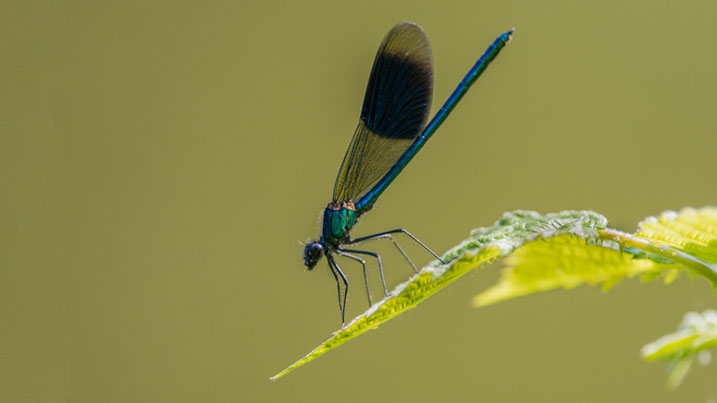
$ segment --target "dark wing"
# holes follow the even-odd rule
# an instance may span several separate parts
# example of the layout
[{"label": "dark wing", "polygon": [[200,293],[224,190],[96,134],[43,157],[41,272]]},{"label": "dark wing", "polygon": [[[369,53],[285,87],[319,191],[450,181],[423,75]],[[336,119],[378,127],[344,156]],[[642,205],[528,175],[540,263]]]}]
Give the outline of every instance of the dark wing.
[{"label": "dark wing", "polygon": [[380,180],[421,132],[426,122],[430,107],[433,87],[432,56],[427,37],[419,26],[410,22],[402,22],[393,27],[385,37],[377,53],[370,76],[358,125],[347,151],[337,177],[333,195],[333,201],[357,200]]}]

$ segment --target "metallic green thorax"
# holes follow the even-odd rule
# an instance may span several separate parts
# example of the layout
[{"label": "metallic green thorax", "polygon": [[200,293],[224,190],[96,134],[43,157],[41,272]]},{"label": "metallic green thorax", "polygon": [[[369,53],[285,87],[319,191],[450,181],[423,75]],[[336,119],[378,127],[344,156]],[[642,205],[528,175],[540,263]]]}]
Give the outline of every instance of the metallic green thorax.
[{"label": "metallic green thorax", "polygon": [[357,220],[358,216],[353,203],[349,201],[339,203],[335,202],[330,202],[324,212],[323,223],[322,242],[331,246],[335,246],[343,242],[348,241],[349,237],[349,232]]}]

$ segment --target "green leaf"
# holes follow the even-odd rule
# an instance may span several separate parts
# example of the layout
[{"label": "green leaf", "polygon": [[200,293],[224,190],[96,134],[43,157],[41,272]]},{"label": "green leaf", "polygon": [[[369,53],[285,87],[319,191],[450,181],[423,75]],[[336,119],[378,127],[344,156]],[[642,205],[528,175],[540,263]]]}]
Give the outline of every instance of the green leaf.
[{"label": "green leaf", "polygon": [[502,271],[501,278],[497,284],[475,297],[473,301],[475,307],[484,306],[508,299],[558,288],[571,289],[584,284],[589,285],[601,284],[606,291],[621,279],[649,273],[654,276],[670,266],[646,259],[633,259],[632,255],[621,252],[617,249],[609,248],[594,239],[587,240],[571,235],[561,235],[556,237],[530,242],[514,252],[504,260],[506,267]]},{"label": "green leaf", "polygon": [[[678,213],[665,213],[659,218],[650,218],[640,223],[640,231],[635,235],[607,228],[607,220],[599,214],[588,211],[568,211],[543,215],[528,211],[507,212],[494,226],[474,230],[469,238],[445,254],[442,258],[447,264],[434,261],[404,283],[399,285],[384,299],[354,319],[305,356],[270,379],[276,379],[408,310],[473,269],[481,267],[496,259],[507,256],[506,265],[497,284],[475,297],[475,306],[483,306],[508,299],[558,288],[571,289],[581,285],[601,285],[605,291],[624,278],[640,276],[644,281],[662,277],[666,283],[671,282],[684,267],[706,278],[717,285],[717,208],[708,207],[698,210],[686,209]],[[686,372],[689,364],[682,364],[674,370]]]},{"label": "green leaf", "polygon": [[687,268],[711,281],[717,287],[717,222],[717,209],[708,207],[700,209],[684,209],[680,213],[666,212],[659,218],[651,217],[640,223],[640,231],[634,235],[607,228],[599,228],[599,239],[588,236],[584,240],[570,235],[545,238],[528,243],[507,258],[498,283],[475,297],[473,303],[478,307],[517,297],[558,288],[571,289],[581,285],[602,285],[603,290],[607,290],[622,279],[640,275],[644,281],[662,277],[667,284],[675,279],[680,270]]},{"label": "green leaf", "polygon": [[669,211],[664,213],[658,218],[651,217],[640,223],[636,237],[644,239],[656,247],[645,248],[645,251],[672,260],[685,266],[708,279],[713,283],[713,287],[717,287],[717,207],[705,207],[700,209],[686,208],[678,212]]},{"label": "green leaf", "polygon": [[543,216],[535,212],[523,211],[506,213],[501,220],[491,227],[474,230],[470,237],[454,248],[448,251],[442,258],[449,263],[443,265],[435,260],[406,282],[399,285],[384,299],[353,320],[305,356],[270,379],[274,380],[307,363],[367,331],[376,328],[381,324],[414,307],[419,303],[454,281],[472,269],[480,267],[498,258],[509,254],[526,242],[534,239],[562,234],[569,234],[588,239],[597,239],[599,235],[598,230],[606,225],[607,221],[604,217],[590,211],[569,211]]},{"label": "green leaf", "polygon": [[717,346],[717,310],[707,310],[701,314],[692,312],[686,314],[677,331],[666,335],[644,346],[641,353],[645,360],[649,362],[662,361],[668,361],[668,387],[673,389],[679,386],[687,374],[694,359],[702,354],[710,354],[707,350]]}]

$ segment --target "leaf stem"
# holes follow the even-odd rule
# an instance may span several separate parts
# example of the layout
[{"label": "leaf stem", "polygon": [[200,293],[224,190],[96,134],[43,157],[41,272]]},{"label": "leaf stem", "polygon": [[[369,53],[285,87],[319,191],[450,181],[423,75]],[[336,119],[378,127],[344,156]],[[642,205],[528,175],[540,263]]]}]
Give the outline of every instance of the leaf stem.
[{"label": "leaf stem", "polygon": [[599,230],[600,239],[614,241],[622,247],[629,247],[641,250],[647,253],[665,258],[682,265],[711,281],[714,287],[717,287],[717,265],[705,262],[689,254],[665,245],[655,245],[646,239],[634,236],[617,230],[607,228]]}]

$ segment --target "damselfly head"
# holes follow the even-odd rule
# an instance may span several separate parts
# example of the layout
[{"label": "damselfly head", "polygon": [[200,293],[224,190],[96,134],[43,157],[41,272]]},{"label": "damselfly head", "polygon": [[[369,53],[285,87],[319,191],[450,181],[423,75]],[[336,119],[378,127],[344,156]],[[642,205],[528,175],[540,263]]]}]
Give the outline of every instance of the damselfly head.
[{"label": "damselfly head", "polygon": [[304,249],[304,263],[308,270],[312,270],[321,258],[323,255],[324,247],[321,243],[317,242],[309,242]]}]

